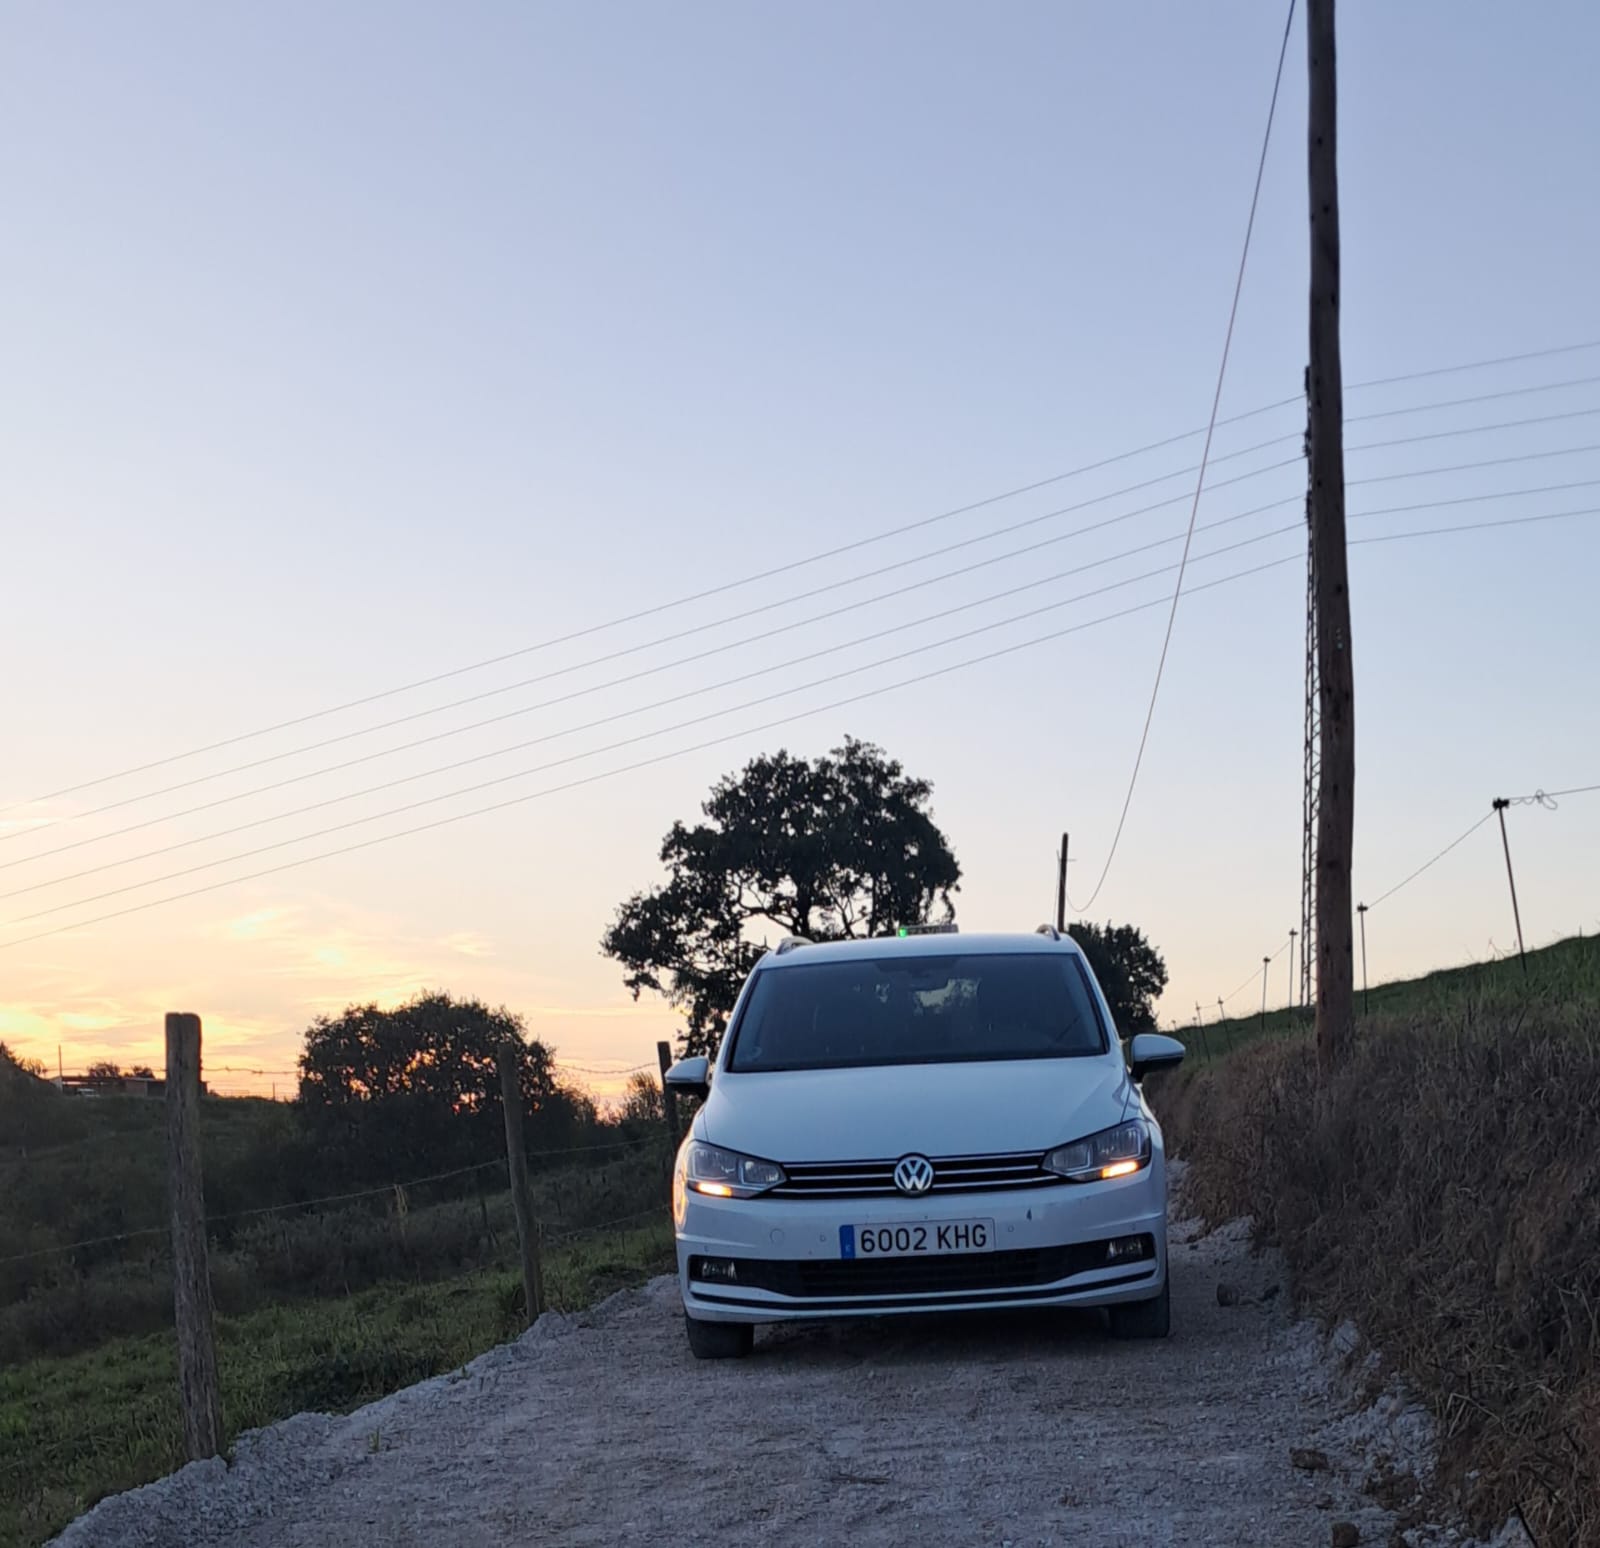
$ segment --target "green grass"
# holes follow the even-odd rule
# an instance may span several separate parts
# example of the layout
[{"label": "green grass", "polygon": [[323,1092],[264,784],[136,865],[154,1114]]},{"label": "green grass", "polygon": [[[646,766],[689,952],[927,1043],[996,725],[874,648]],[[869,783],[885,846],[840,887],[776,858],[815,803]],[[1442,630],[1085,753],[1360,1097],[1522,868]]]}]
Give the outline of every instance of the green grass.
[{"label": "green grass", "polygon": [[[1463,1006],[1471,1005],[1474,1015],[1515,1016],[1539,1007],[1600,1008],[1600,937],[1572,937],[1528,954],[1526,974],[1515,956],[1433,972],[1420,978],[1372,985],[1368,996],[1361,992],[1357,959],[1356,1009],[1358,1022],[1369,1015],[1375,1019],[1459,1014]],[[1201,1036],[1192,1025],[1174,1032],[1199,1059],[1216,1059],[1261,1038],[1303,1032],[1311,1022],[1310,1011],[1277,1009],[1266,1015],[1245,1015],[1206,1023]]]},{"label": "green grass", "polygon": [[[218,1351],[228,1443],[239,1433],[306,1410],[345,1412],[405,1385],[458,1368],[483,1351],[517,1335],[524,1323],[520,1277],[502,1270],[481,1270],[433,1283],[384,1285],[338,1299],[298,1302],[218,1320]],[[159,1478],[183,1464],[174,1337],[168,1333],[118,1339],[87,1353],[33,1360],[0,1374],[0,1548],[33,1548],[103,1497]],[[546,1255],[547,1296],[554,1309],[573,1310],[672,1267],[672,1236],[665,1220],[660,1225],[581,1240]]]}]

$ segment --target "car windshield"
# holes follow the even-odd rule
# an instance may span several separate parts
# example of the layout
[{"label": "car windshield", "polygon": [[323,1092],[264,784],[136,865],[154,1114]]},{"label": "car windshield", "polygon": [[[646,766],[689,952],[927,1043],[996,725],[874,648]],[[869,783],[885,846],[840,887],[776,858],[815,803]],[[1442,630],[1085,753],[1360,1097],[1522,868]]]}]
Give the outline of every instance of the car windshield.
[{"label": "car windshield", "polygon": [[890,956],[790,965],[758,973],[736,1027],[728,1067],[731,1072],[745,1072],[1092,1056],[1108,1047],[1097,1006],[1079,958],[1064,952]]}]

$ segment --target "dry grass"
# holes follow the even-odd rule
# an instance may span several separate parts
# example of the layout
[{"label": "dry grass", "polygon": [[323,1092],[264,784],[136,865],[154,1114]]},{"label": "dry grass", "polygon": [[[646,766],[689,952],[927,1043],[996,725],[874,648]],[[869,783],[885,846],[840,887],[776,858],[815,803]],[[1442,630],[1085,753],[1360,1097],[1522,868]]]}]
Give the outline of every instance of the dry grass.
[{"label": "dry grass", "polygon": [[1332,1321],[1351,1317],[1436,1414],[1444,1440],[1443,1479],[1479,1525],[1498,1524],[1519,1511],[1540,1545],[1600,1546],[1600,1016],[1588,999],[1526,1003],[1514,1013],[1498,995],[1486,1004],[1466,997],[1451,1011],[1377,1017],[1363,1026],[1352,1060],[1325,1091],[1318,1090],[1312,1047],[1305,1035],[1260,1041],[1153,1092],[1175,1150],[1192,1159],[1192,1202],[1211,1221],[1248,1214],[1287,1254],[1302,1302]]}]

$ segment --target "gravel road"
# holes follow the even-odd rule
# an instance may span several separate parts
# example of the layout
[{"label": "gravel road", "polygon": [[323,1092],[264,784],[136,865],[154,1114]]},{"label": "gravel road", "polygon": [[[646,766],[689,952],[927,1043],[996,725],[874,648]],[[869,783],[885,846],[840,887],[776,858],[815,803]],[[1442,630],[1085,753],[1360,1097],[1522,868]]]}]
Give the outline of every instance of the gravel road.
[{"label": "gravel road", "polygon": [[[1337,1523],[1353,1524],[1362,1544],[1388,1544],[1395,1522],[1362,1487],[1386,1456],[1401,1468],[1425,1464],[1427,1422],[1393,1398],[1355,1412],[1336,1395],[1350,1388],[1338,1347],[1290,1316],[1277,1262],[1250,1251],[1242,1225],[1201,1237],[1181,1222],[1173,1230],[1174,1335],[1166,1342],[1114,1343],[1095,1314],[1042,1314],[789,1327],[762,1332],[749,1362],[697,1363],[686,1352],[673,1280],[622,1293],[580,1316],[545,1315],[529,1334],[452,1374],[405,1390],[344,1418],[307,1414],[240,1438],[234,1464],[196,1463],[163,1482],[106,1501],[57,1539],[63,1547],[407,1548],[411,1545],[662,1544],[1028,1545],[1329,1545]],[[1322,1451],[1328,1465],[1308,1471],[1290,1461],[1293,1447]],[[1219,1282],[1240,1292],[1236,1304],[1219,1305]]]}]

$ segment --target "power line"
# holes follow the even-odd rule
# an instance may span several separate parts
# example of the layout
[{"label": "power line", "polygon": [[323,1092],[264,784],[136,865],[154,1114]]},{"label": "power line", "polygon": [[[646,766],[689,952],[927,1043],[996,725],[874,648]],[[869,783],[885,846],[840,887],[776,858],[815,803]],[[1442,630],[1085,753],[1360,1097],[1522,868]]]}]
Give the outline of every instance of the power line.
[{"label": "power line", "polygon": [[1397,541],[1414,538],[1437,536],[1507,527],[1528,525],[1557,520],[1600,514],[1600,506],[1582,509],[1495,520],[1367,537],[1349,540],[1349,546]]},{"label": "power line", "polygon": [[[1229,1003],[1247,988],[1251,987],[1258,979],[1261,969],[1256,968],[1239,985],[1224,998],[1223,1003]],[[1289,940],[1287,936],[1278,949],[1265,960],[1269,964],[1277,959],[1289,947]]]},{"label": "power line", "polygon": [[[1161,475],[1075,504],[1039,514],[983,534],[886,564],[875,570],[855,575],[703,624],[697,625],[670,635],[649,641],[483,693],[473,695],[359,730],[346,733],[150,791],[99,806],[86,811],[53,819],[48,826],[59,826],[65,823],[83,821],[116,810],[236,774],[397,726],[541,682],[564,676],[615,660],[655,649],[662,645],[818,596],[836,591],[868,580],[1039,525],[1046,521],[1074,513],[1119,497],[1141,491],[1179,476],[1198,471],[1197,466]],[[1180,495],[1080,527],[1049,541],[1056,542],[1098,531],[1172,504],[1180,503],[1185,497]],[[1211,484],[1208,489],[1214,491],[1298,464],[1301,459],[1293,457]],[[921,584],[933,584],[940,580],[956,577],[998,560],[982,561]],[[81,845],[76,843],[34,853],[24,860],[44,858]],[[768,632],[777,633],[788,627],[798,627],[836,615],[831,612]],[[113,837],[151,825],[142,822],[101,837]],[[1038,544],[999,558],[1012,557],[1046,545]],[[868,606],[884,597],[867,598],[852,606]],[[24,836],[21,832],[0,836],[0,843]],[[615,684],[600,684],[581,693],[596,691]],[[716,649],[732,649],[747,641],[722,646]],[[447,735],[476,728],[476,726],[458,728]],[[760,639],[768,636],[758,634],[751,639]],[[88,839],[80,842],[91,843],[99,839]],[[549,703],[565,702],[559,698]],[[294,783],[293,778],[280,783]],[[155,822],[170,820],[159,817]],[[900,594],[892,591],[887,596]],[[423,745],[419,742],[407,745]]]},{"label": "power line", "polygon": [[[354,791],[200,835],[159,846],[153,849],[26,885],[1,894],[0,898],[19,897],[134,864],[304,815],[503,756],[516,751],[620,721],[753,679],[769,677],[773,674],[837,652],[946,619],[958,613],[1012,597],[1082,572],[1124,559],[1176,540],[1177,533],[1098,560],[1009,588],[805,654],[773,667],[763,667],[631,709],[616,712],[587,723],[543,735],[443,765],[405,775]],[[426,805],[548,770],[582,758],[616,750],[628,745],[766,702],[789,693],[800,692],[903,659],[919,652],[911,650],[867,663],[734,706],[658,731],[650,732],[507,775],[461,790],[450,792],[385,813],[375,814],[308,834],[299,835],[235,856],[222,858],[144,881],[138,882],[5,921],[5,925],[15,925],[172,879],[290,845]],[[962,640],[1170,572],[1177,566],[1168,565],[1029,610],[921,647],[927,649]],[[1548,513],[1524,517],[1427,529],[1419,531],[1352,540],[1352,544],[1439,535],[1595,514],[1597,507],[1584,510]],[[1209,559],[1297,529],[1298,523],[1291,524],[1212,551],[1203,557]],[[1212,530],[1287,503],[1296,503],[1296,501],[1278,502],[1197,526],[1194,531]],[[384,755],[374,754],[336,767],[348,767]],[[1403,511],[1425,508],[1428,502],[1390,509]],[[1436,504],[1466,503],[1482,497],[1471,496]],[[1356,513],[1352,519],[1387,513],[1381,508],[1376,512]],[[298,777],[304,779],[335,770],[320,770]],[[284,781],[265,788],[271,790],[296,781]],[[181,812],[166,820],[173,820],[192,813]],[[239,799],[262,791],[241,792]],[[284,1071],[267,1073],[293,1074]]]},{"label": "power line", "polygon": [[1525,430],[1528,425],[1547,425],[1570,419],[1587,419],[1600,413],[1600,405],[1593,408],[1570,408],[1559,414],[1535,414],[1527,419],[1503,419],[1491,425],[1467,425],[1457,430],[1431,430],[1421,435],[1403,435],[1391,441],[1367,441],[1363,446],[1347,446],[1346,451],[1379,451],[1387,446],[1413,446],[1420,441],[1444,441],[1462,435],[1487,435],[1493,430]]},{"label": "power line", "polygon": [[1539,790],[1527,795],[1511,798],[1511,804],[1516,805],[1529,804],[1548,805],[1559,798],[1586,793],[1600,792],[1600,783],[1552,791]]},{"label": "power line", "polygon": [[[903,632],[1048,585],[1095,568],[1100,568],[1178,540],[1182,534],[1174,533],[1090,562],[1045,576],[895,625],[836,643],[790,659],[775,666],[757,669],[575,726],[498,748],[444,765],[416,772],[350,792],[190,838],[176,841],[144,852],[26,885],[0,894],[0,899],[18,897],[194,846],[280,822],[387,790],[504,756],[512,752],[573,735],[758,678],[898,633]],[[60,853],[100,843],[151,827],[177,821],[204,811],[270,792],[475,730],[595,691],[643,678],[721,652],[713,650],[665,663],[556,699],[403,744],[237,793],[215,801],[199,804],[183,810],[12,861],[0,863],[0,871]],[[997,560],[986,560],[962,570],[883,593],[780,628],[730,643],[726,648],[731,651],[770,638],[791,628],[816,623],[865,606],[871,606],[941,580],[982,568]],[[1418,503],[1353,514],[1353,520],[1374,515],[1421,510],[1498,498],[1510,498],[1513,494],[1544,492],[1535,490],[1458,497],[1451,500]],[[1298,505],[1300,496],[1281,501],[1272,502],[1194,527],[1194,532],[1210,531],[1286,505]],[[1145,573],[1052,605],[1062,606],[1167,572],[1170,567]],[[1005,559],[1035,551],[1062,540],[1054,537],[999,557]],[[1600,484],[1600,480],[1587,480],[1574,484],[1547,486],[1555,490]],[[1590,512],[1563,512],[1521,520],[1542,520]],[[1468,527],[1430,529],[1426,535],[1472,529]],[[1520,524],[1514,521],[1478,524],[1484,526]]]},{"label": "power line", "polygon": [[[5,922],[9,927],[42,918],[226,864],[235,863],[297,843],[309,842],[310,840],[374,821],[378,821],[564,765],[586,757],[614,751],[658,735],[666,734],[858,674],[862,671],[919,656],[930,650],[1011,625],[1033,616],[1173,570],[1176,566],[1165,566],[1145,574],[1099,588],[1075,597],[1019,614],[866,664],[822,677],[805,684],[796,685],[760,697],[740,705],[712,712],[677,725],[627,738],[597,749],[591,750],[405,805],[331,826],[328,828],[289,838],[250,850],[18,917]],[[630,772],[635,769],[650,766],[667,759],[720,744],[750,733],[874,697],[877,695],[990,660],[1158,605],[1157,599],[1093,620],[743,731],[713,739],[690,748],[681,749],[617,769],[586,777],[555,787],[321,854],[179,894],[167,899],[157,900],[1,944],[0,948],[35,940],[165,903],[211,891],[226,885],[245,881],[296,867],[319,859],[363,849],[375,843],[387,841],[387,839],[424,831],[467,817],[497,810],[548,794],[582,786],[618,773]],[[1453,528],[1432,529],[1408,534],[1398,534],[1393,537],[1438,536],[1460,531],[1478,530],[1490,526],[1519,525],[1530,521],[1539,521],[1552,519],[1551,516],[1540,516],[1469,525]],[[1272,568],[1295,556],[1288,556],[1203,585],[1189,588],[1193,593]],[[1211,558],[1251,544],[1298,529],[1298,523],[1227,546],[1201,557]],[[1554,517],[1600,513],[1600,507],[1588,512],[1552,513]],[[1358,539],[1353,542],[1392,541],[1387,537]],[[403,783],[404,781],[393,781],[390,784]],[[247,824],[242,826],[256,826],[260,824]],[[332,802],[317,803],[324,806]],[[224,835],[211,835],[210,838]],[[184,847],[177,845],[168,848]]]},{"label": "power line", "polygon": [[1345,417],[1345,424],[1365,422],[1476,404],[1600,383],[1600,374],[1550,383],[1536,384],[1454,399],[1394,408]]},{"label": "power line", "polygon": [[[1106,880],[1118,848],[1140,772],[1171,641],[1215,428],[1241,295],[1267,155],[1296,2],[1289,0],[1288,8],[1235,283],[1188,526],[1145,720],[1122,808],[1099,879],[1085,905],[1072,905],[1081,916],[1091,910]],[[1065,894],[1065,876],[1061,885]]]},{"label": "power line", "polygon": [[[115,896],[401,814],[614,751],[820,687],[1003,628],[1172,571],[1178,566],[1167,565],[864,663],[795,684],[665,727],[640,733],[481,782],[207,862],[2,921],[0,928],[10,927]],[[9,895],[25,893],[271,823],[451,771],[504,753],[594,728],[754,678],[769,678],[782,667],[759,669],[631,711],[622,711],[568,731],[544,734],[518,746],[383,782],[346,796],[326,799],[286,813],[258,819],[193,839],[178,841],[124,861],[109,862],[54,881],[33,884]],[[1301,529],[1299,521],[1209,552],[1201,558],[1208,559]],[[890,627],[846,644],[853,645],[897,633],[966,609],[958,606],[907,624]],[[812,653],[812,657],[829,654],[838,646]],[[797,665],[810,658],[802,657],[786,665]]]},{"label": "power line", "polygon": [[[47,827],[77,822],[393,728],[646,651],[922,563],[990,541],[1202,469],[1195,465],[1021,520],[996,529],[730,615],[497,688],[208,773],[50,820]],[[1179,495],[1112,516],[1062,534],[800,620],[557,697],[316,770],[87,838],[39,851],[0,866],[29,863],[103,841],[429,743],[459,735],[733,649],[951,579],[1046,547],[1113,526],[1184,500]],[[1532,454],[1527,457],[1455,465],[1346,481],[1350,485],[1476,469],[1505,461],[1528,460],[1596,449],[1588,446]],[[1520,420],[1347,447],[1350,453],[1407,445],[1444,436],[1487,433],[1544,421]],[[1206,485],[1210,493],[1299,463],[1297,456]],[[1292,434],[1210,460],[1213,465],[1299,438]],[[0,844],[27,836],[37,828],[0,835]]]},{"label": "power line", "polygon": [[[1426,469],[1416,469],[1346,480],[1346,488],[1412,478],[1435,476],[1439,474],[1478,470],[1571,455],[1579,455],[1600,451],[1600,443],[1588,443],[1576,446],[1551,449]],[[1351,447],[1346,451],[1358,451],[1371,449],[1366,447]]]},{"label": "power line", "polygon": [[[2,806],[0,814],[69,795],[396,696],[684,606],[820,562],[911,531],[919,530],[1187,440],[1203,433],[1197,428],[972,502],[710,588],[572,632],[295,717]],[[1347,384],[1347,392],[1558,356],[1600,348],[1600,339]],[[1300,402],[1297,394],[1213,422],[1208,431],[1242,421]],[[1382,417],[1414,411],[1403,408],[1361,418]],[[1511,392],[1460,401],[1485,401],[1490,397],[1515,395]],[[1552,386],[1581,385],[1586,379]]]},{"label": "power line", "polygon": [[1346,386],[1347,391],[1365,390],[1382,386],[1395,385],[1440,376],[1565,355],[1600,348],[1600,339],[1481,360],[1423,370],[1366,381]]},{"label": "power line", "polygon": [[[1371,904],[1367,905],[1369,910],[1386,901],[1430,869],[1493,818],[1495,813],[1491,810],[1476,820],[1464,831],[1401,881],[1382,894]],[[1586,793],[1600,792],[1600,783],[1554,791],[1539,790],[1527,795],[1511,798],[1511,804],[1545,804],[1560,797]],[[1260,969],[1256,969],[1226,997],[1224,1003],[1230,1002],[1259,978]],[[1288,946],[1287,939],[1269,960],[1275,960]]]},{"label": "power line", "polygon": [[[925,517],[710,588],[436,674],[165,757],[0,807],[0,815],[24,806],[55,799],[376,702],[683,607],[964,515],[1179,443],[1201,433],[1197,428],[939,513]],[[1235,423],[1299,401],[1288,397],[1218,422]]]},{"label": "power line", "polygon": [[1416,444],[1420,442],[1522,428],[1558,422],[1600,414],[1600,405],[1580,409],[1493,423],[1485,425],[1456,428],[1416,434],[1387,441],[1374,442],[1346,448],[1353,452],[1388,448]]},{"label": "power line", "polygon": [[[202,835],[178,841],[141,853],[37,882],[0,894],[0,899],[20,896],[169,853],[320,810],[421,780],[504,756],[510,753],[635,717],[686,700],[756,679],[770,678],[774,674],[811,661],[951,617],[955,615],[1055,583],[1063,579],[1111,564],[1178,540],[1183,534],[1175,533],[1085,564],[1073,567],[909,620],[823,647],[774,665],[762,667],[584,723],[497,748],[443,765],[401,776],[337,796],[318,801]],[[289,785],[339,771],[514,717],[507,715],[368,755],[336,765],[310,771],[291,779],[241,792],[223,800],[206,803],[159,818],[74,843],[59,849],[0,864],[0,870],[31,862],[68,849],[76,849],[102,842],[145,828],[175,821],[218,806],[277,790]],[[1068,605],[1171,571],[1176,566],[1165,566],[1156,570],[1148,571],[1006,619],[985,627],[992,629],[1053,609]],[[1198,527],[1197,531],[1211,530],[1271,510],[1298,503],[1299,496],[1288,500],[1275,502]],[[649,675],[666,668],[652,668],[633,676],[597,686],[603,688]],[[1295,529],[1297,523],[1260,536],[1267,537]],[[770,637],[762,634],[736,644],[729,649]],[[857,672],[885,663],[879,660],[850,670]],[[535,705],[515,714],[525,713],[548,706]],[[882,600],[900,593],[892,592],[871,600]],[[613,744],[597,751],[609,751],[622,744]],[[818,684],[801,684],[794,691]],[[1231,550],[1225,548],[1204,557]],[[751,707],[748,703],[732,709]],[[836,609],[836,614],[851,609]],[[805,622],[821,621],[815,617]],[[967,637],[959,634],[954,639]],[[1248,541],[1260,541],[1260,537]]]},{"label": "power line", "polygon": [[[278,865],[60,926],[0,944],[2,950],[198,896],[238,884],[435,829],[629,773],[840,708],[1009,655],[1164,604],[1163,597],[935,669],[812,708],[554,786]],[[1299,552],[1187,589],[1192,594],[1270,570],[1303,557]]]},{"label": "power line", "polygon": [[1493,818],[1494,814],[1492,810],[1483,815],[1430,859],[1368,905],[1369,910],[1380,905],[1422,875]]}]

